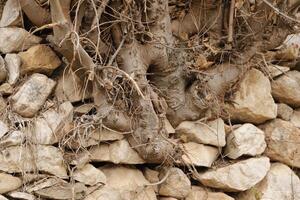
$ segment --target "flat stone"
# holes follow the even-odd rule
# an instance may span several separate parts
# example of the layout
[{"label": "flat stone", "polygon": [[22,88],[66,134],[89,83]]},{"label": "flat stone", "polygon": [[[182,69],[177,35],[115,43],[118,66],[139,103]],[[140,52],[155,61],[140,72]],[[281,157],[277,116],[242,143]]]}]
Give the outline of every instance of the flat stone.
[{"label": "flat stone", "polygon": [[5,58],[4,58],[7,70],[8,70],[8,81],[7,81],[10,85],[14,85],[18,80],[20,76],[20,74],[21,58],[16,54],[6,54]]},{"label": "flat stone", "polygon": [[8,192],[8,196],[14,198],[14,199],[25,200],[36,200],[35,196],[31,194],[23,192],[14,191],[9,193]]},{"label": "flat stone", "polygon": [[104,173],[99,169],[95,168],[94,166],[90,164],[86,164],[85,166],[74,171],[73,176],[74,179],[87,185],[93,186],[99,183],[105,184],[106,182],[106,177]]},{"label": "flat stone", "polygon": [[167,177],[164,182],[162,182],[159,186],[159,195],[163,196],[172,197],[180,199],[185,198],[189,193],[191,189],[191,183],[187,176],[185,174],[181,169],[173,167],[169,169],[165,169],[161,171],[159,176],[160,180],[164,179],[164,177]]},{"label": "flat stone", "polygon": [[8,27],[4,28],[0,28],[0,52],[5,53],[3,54],[9,53],[23,51],[41,42],[42,39],[38,37],[33,35],[25,30],[25,29],[14,27]]},{"label": "flat stone", "polygon": [[236,200],[267,200],[271,199],[286,200],[293,200],[300,199],[300,181],[298,176],[287,166],[281,163],[273,163],[271,167],[265,178],[260,182],[252,188],[244,192],[240,193]]},{"label": "flat stone", "polygon": [[61,61],[57,55],[55,54],[51,48],[43,44],[33,46],[26,51],[25,52],[21,52],[18,54],[21,58],[22,62],[21,70],[21,74],[25,74],[40,73],[48,75],[51,75],[53,71],[61,65]]},{"label": "flat stone", "polygon": [[199,175],[197,178],[202,184],[209,187],[221,189],[225,191],[232,192],[244,191],[249,189],[259,182],[265,177],[267,173],[270,168],[270,162],[268,157],[261,157],[259,158],[252,158],[245,160],[223,167],[216,169],[212,169]]},{"label": "flat stone", "polygon": [[280,103],[278,104],[277,105],[277,117],[287,121],[289,121],[293,114],[293,109],[289,106],[286,104]]},{"label": "flat stone", "polygon": [[259,155],[263,153],[266,147],[265,137],[264,132],[252,124],[246,123],[232,132],[228,134],[227,139],[227,143],[224,154],[228,157],[232,159],[236,159],[243,155],[254,156]]},{"label": "flat stone", "polygon": [[240,85],[236,93],[235,91],[232,101],[234,102],[232,104],[228,104],[227,107],[231,120],[235,121],[246,122],[257,124],[259,124],[271,119],[276,118],[277,114],[277,107],[272,97],[271,92],[271,85],[269,79],[261,72],[255,69],[252,69],[246,73],[245,77],[241,80]]},{"label": "flat stone", "polygon": [[102,144],[92,147],[90,151],[91,159],[94,162],[111,162],[117,164],[141,164],[145,163],[145,162],[133,148],[131,147],[126,139],[121,140],[113,142],[114,143],[108,144]]},{"label": "flat stone", "polygon": [[0,22],[0,27],[17,26],[18,26],[22,25],[21,10],[21,8],[18,0],[7,0],[5,5],[3,9],[2,16]]},{"label": "flat stone", "polygon": [[185,150],[183,155],[182,156],[183,161],[188,164],[192,164],[196,166],[211,167],[212,163],[218,158],[219,154],[219,150],[215,147],[210,146],[191,142],[182,144],[183,149]]},{"label": "flat stone", "polygon": [[29,172],[37,170],[49,173],[61,178],[68,178],[64,163],[62,154],[59,149],[52,146],[37,145],[31,148],[29,147],[13,146],[6,148],[0,152],[0,170],[5,172],[12,173]]},{"label": "flat stone", "polygon": [[274,78],[285,73],[286,72],[290,70],[290,69],[291,68],[282,66],[276,65],[271,64],[267,66],[268,71],[271,77]]},{"label": "flat stone", "polygon": [[267,147],[265,153],[271,160],[279,161],[293,167],[300,167],[300,130],[291,123],[280,119],[275,119],[261,126],[261,129],[264,130],[267,143]]},{"label": "flat stone", "polygon": [[8,73],[6,68],[4,60],[0,54],[0,83],[4,82],[6,80],[7,74]]},{"label": "flat stone", "polygon": [[22,182],[20,178],[12,176],[12,175],[4,173],[0,173],[0,194],[3,194],[17,189],[22,186]]},{"label": "flat stone", "polygon": [[275,99],[276,100],[281,103],[285,103],[292,106],[299,107],[300,105],[300,72],[298,71],[290,71],[285,74],[279,77],[272,82],[272,94]]},{"label": "flat stone", "polygon": [[194,142],[202,144],[209,144],[215,146],[221,147],[225,146],[226,142],[225,137],[225,129],[223,120],[220,117],[219,119],[205,123],[198,121],[185,121],[180,124],[179,125],[176,129],[176,134],[177,132],[180,137],[180,138],[186,142]]},{"label": "flat stone", "polygon": [[184,199],[187,200],[233,200],[235,199],[229,196],[224,193],[220,192],[213,192],[206,188],[201,187],[197,186],[192,186],[192,188],[190,192],[186,198]]},{"label": "flat stone", "polygon": [[33,117],[43,105],[48,97],[51,93],[55,85],[55,81],[54,81],[50,79],[46,76],[41,74],[33,74],[19,89],[11,98],[13,111],[14,111],[24,117]]}]

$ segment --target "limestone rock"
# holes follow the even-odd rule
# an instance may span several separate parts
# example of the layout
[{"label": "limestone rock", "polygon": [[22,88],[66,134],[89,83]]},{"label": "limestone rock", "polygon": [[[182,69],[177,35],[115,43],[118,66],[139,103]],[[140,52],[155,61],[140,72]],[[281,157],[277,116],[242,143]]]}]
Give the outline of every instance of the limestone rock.
[{"label": "limestone rock", "polygon": [[225,138],[225,131],[224,124],[223,120],[219,118],[219,119],[212,121],[211,121],[206,124],[202,122],[198,121],[185,121],[180,124],[179,125],[176,129],[176,131],[184,141],[189,142],[187,141],[203,144],[208,144],[216,146],[221,147],[225,146],[226,143]]},{"label": "limestone rock", "polygon": [[204,185],[209,187],[221,189],[225,191],[233,192],[244,191],[249,189],[259,182],[265,177],[267,173],[270,168],[270,163],[269,158],[265,157],[258,158],[252,158],[235,163],[221,168],[216,169],[212,169],[199,175],[198,180]]},{"label": "limestone rock", "polygon": [[20,74],[21,58],[16,54],[6,54],[5,58],[4,58],[7,70],[8,70],[8,80],[7,82],[12,85],[13,85],[18,81]]},{"label": "limestone rock", "polygon": [[18,0],[7,0],[6,4],[5,4],[0,22],[0,27],[14,26],[18,26],[22,25],[21,12],[21,8]]},{"label": "limestone rock", "polygon": [[298,128],[300,128],[300,110],[298,109],[294,110],[294,111],[291,117],[290,122],[295,126]]},{"label": "limestone rock", "polygon": [[52,49],[46,45],[40,44],[41,45],[36,45],[28,49],[27,51],[19,53],[19,57],[20,56],[22,61],[21,72],[22,74],[43,73],[41,74],[51,75],[54,70],[61,65],[61,61],[58,56],[54,53]]},{"label": "limestone rock", "polygon": [[272,94],[273,96],[278,102],[285,103],[292,106],[300,106],[300,72],[296,71],[290,71],[285,74],[279,77],[272,82]]},{"label": "limestone rock", "polygon": [[192,186],[192,188],[190,192],[186,198],[185,200],[234,200],[233,198],[229,196],[224,193],[220,192],[212,192],[208,189],[203,188],[198,186]]},{"label": "limestone rock", "polygon": [[281,75],[286,72],[290,70],[290,68],[288,67],[276,65],[274,65],[271,64],[267,66],[268,71],[271,77],[274,78],[280,75]]},{"label": "limestone rock", "polygon": [[158,185],[157,185],[154,183],[158,183],[160,181],[159,178],[159,172],[151,169],[150,168],[146,168],[143,173],[146,179],[152,184],[155,184],[153,186],[154,191],[157,193],[158,193]]},{"label": "limestone rock", "polygon": [[92,147],[90,151],[91,159],[94,163],[95,161],[102,162],[111,162],[117,164],[121,163],[124,164],[140,164],[145,163],[145,162],[133,148],[131,147],[126,139],[121,140],[113,142],[114,143],[108,144],[102,144]]},{"label": "limestone rock", "polygon": [[271,86],[270,82],[267,77],[264,76],[263,73],[255,69],[251,69],[251,70],[247,72],[245,76],[242,80],[239,87],[238,91],[234,94],[233,99],[233,103],[228,106],[228,111],[230,114],[232,120],[233,120],[258,124],[263,122],[267,120],[275,118],[277,115],[277,107],[272,97],[271,92]]},{"label": "limestone rock", "polygon": [[3,194],[8,192],[11,191],[15,190],[22,186],[22,180],[17,177],[15,177],[9,174],[4,173],[0,173],[0,194]]},{"label": "limestone rock", "polygon": [[7,124],[0,120],[0,138],[2,138],[9,130],[8,126],[7,125]]},{"label": "limestone rock", "polygon": [[91,164],[87,164],[81,168],[77,169],[73,174],[74,179],[87,185],[93,186],[99,183],[105,184],[106,182],[106,177],[102,171],[96,168],[92,165]]},{"label": "limestone rock", "polygon": [[31,194],[23,192],[14,191],[9,193],[8,192],[8,196],[13,198],[13,199],[28,200],[36,200],[35,196]]},{"label": "limestone rock", "polygon": [[243,192],[238,196],[237,200],[268,200],[272,199],[281,200],[293,200],[300,199],[300,181],[298,176],[287,166],[281,163],[273,163],[266,177],[259,183],[249,190]]},{"label": "limestone rock", "polygon": [[278,103],[280,104],[277,104],[277,117],[287,121],[289,121],[291,117],[293,114],[293,109],[287,105],[282,103]]},{"label": "limestone rock", "polygon": [[159,186],[159,195],[177,198],[179,199],[184,198],[188,195],[191,189],[191,182],[181,169],[173,167],[174,168],[166,169],[161,171],[159,177],[161,181],[165,176],[167,176],[166,180],[161,184]]},{"label": "limestone rock", "polygon": [[1,195],[0,196],[0,200],[8,200],[8,199]]},{"label": "limestone rock", "polygon": [[211,167],[212,163],[218,158],[219,154],[219,150],[215,147],[210,146],[196,143],[192,142],[188,142],[190,143],[186,143],[182,144],[183,147],[185,151],[183,155],[182,156],[184,163],[192,164],[196,166],[198,166]]},{"label": "limestone rock", "polygon": [[116,189],[111,188],[106,186],[104,186],[104,187],[95,191],[87,196],[84,200],[122,200],[124,199],[121,193]]},{"label": "limestone rock", "polygon": [[46,76],[41,74],[33,74],[19,89],[11,98],[12,102],[12,107],[15,112],[23,116],[24,117],[33,117],[40,108],[41,108],[52,91],[55,85],[55,81],[54,81],[50,79]]},{"label": "limestone rock", "polygon": [[232,132],[227,136],[227,145],[225,149],[225,155],[232,159],[236,159],[243,155],[255,156],[263,153],[266,147],[265,137],[264,132],[252,124],[246,123]]},{"label": "limestone rock", "polygon": [[38,146],[29,147],[13,146],[6,148],[0,152],[0,170],[10,173],[21,172],[28,172],[36,170],[36,169],[40,171],[49,173],[61,178],[67,178],[67,174],[66,169],[64,165],[62,153],[56,147],[50,146],[36,145]]},{"label": "limestone rock", "polygon": [[2,96],[11,95],[13,92],[13,88],[10,84],[6,83],[3,83],[0,87],[0,94],[4,95]]},{"label": "limestone rock", "polygon": [[267,143],[267,147],[265,153],[272,160],[279,161],[291,166],[300,168],[300,130],[291,123],[280,119],[275,119],[261,126],[261,128],[265,131],[265,135]]},{"label": "limestone rock", "polygon": [[40,43],[41,39],[41,38],[38,37],[31,34],[24,29],[20,28],[12,27],[8,27],[6,28],[0,28],[0,52],[5,53],[3,54],[9,53],[22,51],[27,49],[36,44]]},{"label": "limestone rock", "polygon": [[23,143],[21,142],[23,142],[25,138],[24,134],[20,131],[14,131],[10,133],[9,133],[4,136],[0,138],[0,149],[5,149],[6,147],[18,145]]},{"label": "limestone rock", "polygon": [[0,54],[0,83],[4,82],[6,79],[7,75],[7,71],[4,60]]}]

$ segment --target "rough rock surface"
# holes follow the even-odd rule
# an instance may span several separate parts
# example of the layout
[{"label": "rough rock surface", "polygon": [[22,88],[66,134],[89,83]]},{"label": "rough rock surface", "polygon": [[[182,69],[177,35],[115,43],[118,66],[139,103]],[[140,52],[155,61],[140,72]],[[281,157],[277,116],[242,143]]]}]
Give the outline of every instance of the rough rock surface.
[{"label": "rough rock surface", "polygon": [[294,111],[291,117],[290,122],[295,126],[298,128],[300,128],[300,110],[298,109],[294,110]]},{"label": "rough rock surface", "polygon": [[166,177],[165,181],[161,184],[159,186],[159,195],[164,196],[168,196],[180,199],[186,197],[189,193],[191,189],[191,182],[182,170],[178,168],[169,168],[171,169],[166,169],[161,171],[159,177],[161,181],[164,177]]},{"label": "rough rock surface", "polygon": [[219,150],[215,147],[210,146],[192,142],[181,144],[184,150],[184,154],[182,155],[182,159],[185,164],[192,164],[196,166],[211,167],[212,163],[218,158],[219,154]]},{"label": "rough rock surface", "polygon": [[3,83],[0,87],[0,94],[4,96],[11,95],[13,92],[14,88],[8,83]]},{"label": "rough rock surface", "polygon": [[0,22],[0,27],[16,26],[20,26],[22,23],[21,14],[21,10],[19,5],[19,1],[17,0],[8,0],[5,5],[3,9],[3,11]]},{"label": "rough rock surface", "polygon": [[45,45],[35,45],[27,50],[27,51],[19,53],[18,55],[20,56],[22,61],[21,72],[22,74],[43,73],[41,74],[51,75],[54,70],[61,65],[61,61],[58,57],[52,50],[51,48]]},{"label": "rough rock surface", "polygon": [[296,71],[290,71],[285,74],[279,77],[272,82],[272,94],[274,98],[278,101],[282,103],[285,103],[292,106],[300,106],[300,72]]},{"label": "rough rock surface", "polygon": [[22,51],[27,49],[41,42],[41,38],[38,37],[33,35],[32,35],[24,29],[20,28],[12,27],[7,27],[5,28],[0,28],[0,52],[5,53],[9,53]]},{"label": "rough rock surface", "polygon": [[287,121],[289,121],[293,114],[293,109],[289,106],[286,104],[280,103],[278,104],[277,105],[277,117]]},{"label": "rough rock surface", "polygon": [[6,79],[7,75],[7,71],[4,60],[0,54],[0,83],[4,82]]},{"label": "rough rock surface", "polygon": [[24,117],[33,117],[40,108],[41,108],[52,91],[56,83],[55,82],[44,75],[35,73],[31,76],[19,89],[11,98],[12,102],[12,106],[14,111]]},{"label": "rough rock surface", "polygon": [[10,133],[8,133],[4,136],[0,138],[0,149],[4,149],[10,146],[21,145],[25,138],[24,132],[23,134],[21,131],[14,131]]},{"label": "rough rock surface", "polygon": [[252,124],[246,123],[232,132],[228,134],[227,139],[227,143],[224,154],[228,157],[232,159],[236,159],[241,156],[244,155],[254,156],[259,155],[263,153],[266,147],[265,137],[264,132]]},{"label": "rough rock surface", "polygon": [[214,188],[223,189],[224,191],[235,192],[240,191],[244,191],[249,189],[259,182],[265,177],[267,173],[270,168],[270,163],[269,158],[265,157],[261,157],[259,158],[252,158],[232,164],[228,166],[216,169],[211,169],[199,175],[198,179],[203,185]]},{"label": "rough rock surface", "polygon": [[265,133],[267,143],[267,147],[265,153],[269,157],[273,160],[279,161],[291,166],[296,167],[300,167],[300,130],[291,123],[280,119],[275,119],[261,126]]},{"label": "rough rock surface", "polygon": [[9,129],[6,123],[2,121],[0,121],[0,138],[2,138],[9,130]]},{"label": "rough rock surface", "polygon": [[192,142],[196,142],[202,144],[207,144],[215,146],[221,147],[225,146],[226,143],[225,138],[225,131],[224,124],[223,120],[219,118],[219,119],[205,123],[198,121],[185,121],[180,124],[179,125],[176,129],[176,133],[185,141],[187,142],[191,141]]},{"label": "rough rock surface", "polygon": [[228,111],[230,114],[231,120],[237,120],[235,121],[254,123],[256,124],[261,123],[267,120],[275,118],[277,115],[277,107],[272,97],[271,92],[271,86],[270,82],[267,77],[264,76],[263,73],[255,69],[251,69],[251,70],[247,72],[245,76],[242,80],[239,87],[238,91],[234,93],[232,101],[234,102],[232,105],[228,105]]},{"label": "rough rock surface", "polygon": [[272,199],[283,200],[293,200],[300,199],[300,181],[298,176],[287,166],[281,163],[273,163],[271,167],[265,178],[259,183],[249,190],[241,193],[236,200],[268,200]]},{"label": "rough rock surface", "polygon": [[224,193],[220,192],[213,192],[208,189],[197,186],[192,186],[192,188],[190,192],[186,198],[184,199],[187,200],[234,200],[233,198],[229,196]]},{"label": "rough rock surface", "polygon": [[99,183],[105,184],[106,182],[106,177],[104,173],[99,169],[95,168],[93,165],[89,164],[87,164],[81,168],[77,169],[73,174],[74,179],[87,185],[93,186]]},{"label": "rough rock surface", "polygon": [[16,54],[6,54],[5,58],[6,67],[8,71],[8,80],[7,82],[12,85],[14,84],[18,81],[20,74],[21,58]]},{"label": "rough rock surface", "polygon": [[18,189],[20,186],[21,188],[22,183],[21,179],[17,177],[15,177],[9,174],[4,173],[0,173],[0,194],[3,194],[8,192],[11,191]]}]

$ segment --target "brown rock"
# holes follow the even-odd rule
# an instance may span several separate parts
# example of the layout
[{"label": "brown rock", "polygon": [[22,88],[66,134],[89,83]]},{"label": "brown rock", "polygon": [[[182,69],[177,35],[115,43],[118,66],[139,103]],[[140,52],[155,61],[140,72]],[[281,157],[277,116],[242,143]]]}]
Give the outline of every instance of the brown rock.
[{"label": "brown rock", "polygon": [[6,4],[5,4],[0,22],[0,27],[17,26],[18,26],[22,25],[21,12],[20,6],[18,0],[7,0]]},{"label": "brown rock", "polygon": [[11,95],[13,92],[13,88],[10,84],[6,83],[3,83],[0,87],[0,94],[4,95],[2,96]]},{"label": "brown rock", "polygon": [[22,74],[43,73],[41,74],[51,75],[54,70],[61,65],[61,61],[57,55],[53,52],[51,48],[45,45],[41,44],[42,45],[36,45],[28,49],[27,51],[19,53],[19,57],[20,56],[22,61],[21,72]]},{"label": "brown rock", "polygon": [[0,54],[0,83],[4,82],[6,79],[7,75],[7,71],[4,60]]},{"label": "brown rock", "polygon": [[287,105],[282,103],[278,103],[280,104],[277,104],[277,117],[287,121],[289,121],[291,117],[293,114],[293,109]]},{"label": "brown rock", "polygon": [[220,192],[212,192],[208,189],[197,186],[192,186],[191,192],[189,194],[186,198],[185,200],[234,200],[233,198],[229,196],[224,193]]},{"label": "brown rock", "polygon": [[9,174],[4,173],[0,173],[0,194],[3,194],[8,192],[11,191],[15,190],[22,186],[22,180],[17,177],[15,177]]},{"label": "brown rock", "polygon": [[290,119],[290,122],[295,126],[298,128],[300,128],[300,110],[298,109],[294,110],[294,111]]},{"label": "brown rock", "polygon": [[95,168],[94,166],[90,164],[86,164],[85,166],[74,171],[73,175],[74,179],[87,185],[93,186],[99,183],[105,184],[106,182],[106,177],[104,173],[99,169]]}]

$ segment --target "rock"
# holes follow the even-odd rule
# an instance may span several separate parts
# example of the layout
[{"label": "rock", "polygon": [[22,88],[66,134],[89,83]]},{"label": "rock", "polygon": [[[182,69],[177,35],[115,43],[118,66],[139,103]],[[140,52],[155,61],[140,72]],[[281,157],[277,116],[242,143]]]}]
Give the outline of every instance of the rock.
[{"label": "rock", "polygon": [[160,197],[159,200],[179,200],[177,198],[169,197]]},{"label": "rock", "polygon": [[0,173],[0,194],[3,194],[17,189],[22,186],[22,180],[17,177],[15,177],[9,174],[4,173]]},{"label": "rock", "polygon": [[95,104],[93,103],[86,103],[84,104],[79,106],[74,109],[74,113],[77,114],[81,115],[86,114],[92,110],[94,107],[95,109]]},{"label": "rock", "polygon": [[50,79],[46,76],[41,74],[33,74],[19,89],[11,98],[13,111],[14,111],[24,117],[33,117],[40,108],[41,108],[52,91],[55,85],[55,81],[54,81]]},{"label": "rock", "polygon": [[300,109],[296,109],[296,111],[295,109],[291,117],[290,122],[295,126],[298,128],[300,128]]},{"label": "rock", "polygon": [[7,82],[12,85],[13,85],[18,81],[20,74],[21,58],[16,54],[6,54],[5,58],[4,58],[6,65],[6,67],[8,71],[8,80]]},{"label": "rock", "polygon": [[122,195],[118,190],[105,186],[104,187],[95,191],[87,196],[84,200],[122,200],[124,199]]},{"label": "rock", "polygon": [[83,167],[76,170],[73,174],[73,178],[78,181],[91,186],[95,185],[99,183],[105,184],[106,182],[106,177],[102,171],[96,168],[93,165],[89,164],[88,164]]},{"label": "rock", "polygon": [[17,146],[13,146],[6,148],[0,152],[0,170],[8,173],[29,172],[37,170],[49,173],[61,178],[68,178],[67,173],[65,168],[62,154],[59,149],[52,146],[37,145],[32,147],[26,146],[27,147]]},{"label": "rock", "polygon": [[7,125],[7,124],[0,120],[0,140],[9,130],[9,129]]},{"label": "rock", "polygon": [[288,104],[289,105],[297,107],[300,106],[300,72],[296,71],[290,71],[285,74],[279,77],[272,82],[272,94],[275,99],[279,102]]},{"label": "rock", "polygon": [[96,144],[93,145],[95,145],[101,143],[99,142],[104,142],[111,141],[120,140],[124,139],[124,135],[121,134],[117,132],[111,131],[107,129],[103,128],[96,128],[96,129],[92,131],[93,132],[89,135],[90,139],[89,137],[90,140],[94,140]]},{"label": "rock", "polygon": [[290,70],[290,69],[291,68],[282,66],[276,65],[271,64],[267,66],[268,71],[271,77],[274,78],[285,73],[286,72]]},{"label": "rock", "polygon": [[0,196],[0,200],[8,200],[8,199],[1,195]]},{"label": "rock", "polygon": [[14,26],[18,26],[22,25],[21,12],[20,6],[18,0],[7,0],[7,1],[3,9],[2,17],[1,18],[0,23],[0,27]]},{"label": "rock", "polygon": [[241,193],[237,198],[237,200],[266,200],[270,199],[287,200],[293,200],[300,199],[300,181],[298,176],[287,166],[281,163],[273,163],[266,177],[259,183],[249,190]]},{"label": "rock", "polygon": [[157,183],[160,181],[159,178],[159,172],[146,167],[143,173],[146,179],[152,184],[153,184],[153,188],[156,193],[158,193],[158,185],[154,184]]},{"label": "rock", "polygon": [[219,119],[212,121],[211,121],[206,124],[202,122],[198,121],[185,121],[180,124],[179,125],[176,129],[176,134],[177,132],[182,139],[182,140],[186,142],[194,142],[202,144],[208,144],[216,146],[221,147],[225,146],[226,143],[225,138],[225,131],[224,124],[223,120],[219,118]]},{"label": "rock", "polygon": [[26,134],[31,138],[31,141],[37,144],[54,144],[60,141],[64,135],[62,130],[64,126],[68,123],[72,121],[73,113],[73,107],[71,103],[70,102],[66,102],[62,104],[59,107],[58,111],[54,110],[55,109],[50,109],[41,114],[41,116],[37,118],[34,122],[33,126],[33,130]]},{"label": "rock", "polygon": [[3,83],[0,87],[0,94],[4,96],[9,95],[11,95],[13,92],[13,88],[10,84],[6,83]]},{"label": "rock", "polygon": [[164,121],[164,126],[166,130],[167,133],[170,134],[174,134],[175,132],[175,130],[167,118],[165,118]]},{"label": "rock", "polygon": [[159,187],[159,195],[177,198],[179,199],[184,198],[188,195],[191,189],[191,182],[181,169],[173,167],[173,168],[162,170],[159,175],[160,180],[165,179],[165,181],[160,184]]},{"label": "rock", "polygon": [[183,159],[184,163],[191,164],[198,166],[211,167],[212,163],[217,159],[219,154],[219,150],[215,147],[210,146],[196,143],[192,142],[188,142],[190,143],[186,143],[182,144],[183,149],[185,150],[183,155],[182,156],[182,161]]},{"label": "rock", "polygon": [[18,145],[23,143],[21,142],[23,142],[25,138],[24,134],[20,131],[14,131],[12,132],[7,134],[1,138],[0,139],[0,149],[4,149],[10,146],[13,146]]},{"label": "rock", "polygon": [[232,132],[227,136],[227,143],[224,154],[228,157],[232,159],[236,159],[243,155],[255,156],[263,153],[266,147],[265,137],[264,132],[252,124],[246,123]]},{"label": "rock", "polygon": [[221,189],[225,191],[232,192],[244,191],[249,189],[262,180],[266,175],[270,167],[270,163],[269,158],[265,157],[261,157],[259,158],[252,158],[235,163],[221,168],[216,169],[212,169],[199,175],[198,180],[204,185],[209,187]]},{"label": "rock", "polygon": [[31,194],[23,192],[19,192],[16,191],[8,193],[8,196],[13,198],[13,199],[28,200],[36,200],[35,196]]},{"label": "rock", "polygon": [[7,71],[4,60],[0,54],[0,83],[4,82],[6,79],[7,75]]},{"label": "rock", "polygon": [[263,73],[255,69],[252,69],[246,73],[245,77],[241,80],[240,85],[238,91],[234,93],[233,100],[233,104],[227,105],[231,120],[246,122],[257,124],[265,122],[267,120],[275,118],[277,115],[277,107],[272,97],[271,92],[271,86],[270,82],[267,77],[264,76]]},{"label": "rock", "polygon": [[76,74],[67,70],[67,72],[61,75],[59,80],[58,81],[55,93],[56,96],[59,101],[63,101],[78,102],[91,97],[92,96],[90,91],[86,88],[84,84]]},{"label": "rock", "polygon": [[5,53],[3,54],[9,53],[22,51],[27,49],[41,42],[41,38],[38,37],[33,35],[25,30],[25,29],[13,27],[9,27],[7,28],[0,28],[0,52]]},{"label": "rock", "polygon": [[145,163],[145,162],[133,148],[131,147],[126,139],[121,140],[113,142],[114,143],[108,144],[102,144],[92,147],[90,151],[89,150],[91,157],[91,161],[96,162],[94,161],[101,162],[111,162],[117,164],[121,163],[122,164],[141,164]]},{"label": "rock", "polygon": [[[152,187],[147,185],[151,184],[146,180],[141,171],[138,170],[134,168],[132,168],[121,166],[106,166],[101,168],[102,172],[103,171],[107,178],[107,183],[105,187],[103,188],[108,187],[110,191],[111,190],[117,190],[120,194],[122,198],[120,199],[129,200],[145,200],[143,199],[152,200],[156,200],[156,196],[154,191]],[[100,193],[101,195],[101,192],[97,192]]]},{"label": "rock", "polygon": [[190,192],[186,198],[184,199],[187,200],[234,200],[233,198],[229,196],[224,193],[220,192],[211,192],[210,190],[197,186],[192,186],[192,188]]},{"label": "rock", "polygon": [[4,112],[7,107],[7,104],[4,98],[0,96],[0,113],[3,113],[3,110]]},{"label": "rock", "polygon": [[278,103],[280,104],[277,104],[277,117],[287,121],[289,121],[291,117],[293,114],[293,109],[287,105],[282,103]]},{"label": "rock", "polygon": [[261,126],[261,128],[265,131],[265,135],[267,143],[267,147],[265,153],[271,160],[279,161],[288,165],[295,167],[300,167],[300,130],[291,123],[280,119],[275,119]]},{"label": "rock", "polygon": [[61,65],[61,61],[57,55],[55,54],[51,48],[43,44],[39,44],[32,47],[27,50],[27,51],[19,53],[20,58],[21,56],[22,63],[21,70],[21,74],[25,74],[40,73],[48,75],[48,76],[52,74],[53,71]]}]

